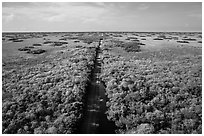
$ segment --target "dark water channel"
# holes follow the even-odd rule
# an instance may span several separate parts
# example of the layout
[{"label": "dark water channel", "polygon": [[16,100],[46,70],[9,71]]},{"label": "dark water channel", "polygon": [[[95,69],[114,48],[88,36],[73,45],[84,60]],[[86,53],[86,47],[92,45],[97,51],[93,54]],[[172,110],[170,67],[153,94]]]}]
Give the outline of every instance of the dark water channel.
[{"label": "dark water channel", "polygon": [[98,78],[101,72],[101,58],[100,60],[99,55],[101,52],[100,46],[101,42],[100,40],[96,53],[96,57],[93,71],[92,72],[91,81],[87,88],[87,97],[85,110],[84,117],[80,125],[79,129],[79,133],[82,134],[114,134],[115,132],[116,127],[115,124],[107,119],[107,115],[105,113],[107,109],[106,105],[106,101],[105,88],[104,84],[101,82],[100,82],[99,78]]}]

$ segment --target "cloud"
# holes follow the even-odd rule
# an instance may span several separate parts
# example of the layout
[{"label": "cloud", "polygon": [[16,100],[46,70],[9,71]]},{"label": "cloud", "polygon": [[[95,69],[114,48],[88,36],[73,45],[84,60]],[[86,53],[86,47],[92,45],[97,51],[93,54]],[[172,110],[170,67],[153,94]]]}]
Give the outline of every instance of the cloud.
[{"label": "cloud", "polygon": [[2,5],[3,8],[38,8],[42,7],[40,8],[51,7],[56,7],[60,5],[60,3],[46,2],[3,2]]},{"label": "cloud", "polygon": [[85,18],[82,23],[93,23],[93,22],[97,23],[99,20],[95,18]]},{"label": "cloud", "polygon": [[3,22],[8,23],[13,20],[14,16],[14,14],[10,13],[9,14],[5,13],[4,12],[2,18]]},{"label": "cloud", "polygon": [[16,8],[29,7],[33,6],[33,3],[29,2],[3,2],[2,5],[3,8],[7,7],[8,8]]},{"label": "cloud", "polygon": [[135,2],[54,2],[56,3],[48,2],[2,2],[2,17],[3,23],[2,27],[5,31],[8,27],[10,30],[22,26],[33,30],[37,29],[48,30],[68,30],[87,30],[91,29],[104,30],[120,30],[121,28],[126,29],[136,29],[144,30],[157,28],[162,30],[164,28],[157,22],[163,22],[167,24],[171,24],[175,26],[182,24],[183,27],[186,22],[191,26],[202,26],[201,23],[202,14],[201,11],[201,3],[196,4],[188,3],[155,3],[147,2],[149,3]]},{"label": "cloud", "polygon": [[66,15],[62,14],[60,14],[56,15],[47,17],[45,17],[43,19],[50,22],[61,22],[65,20],[66,19]]},{"label": "cloud", "polygon": [[190,24],[186,23],[185,22],[184,27],[189,27],[189,25]]},{"label": "cloud", "polygon": [[[24,17],[34,20],[42,20],[50,22],[60,22],[65,21],[70,19],[75,20],[80,19],[85,22],[92,20],[101,16],[106,12],[105,8],[98,8],[99,5],[101,7],[105,4],[103,3],[91,3],[87,2],[86,4],[80,3],[46,3],[42,2],[44,3],[22,3],[22,5],[18,3],[14,3],[10,4],[6,3],[4,4],[3,9],[4,12],[9,14],[13,12],[15,12],[15,13],[19,18]],[[32,9],[31,7],[32,5]]]},{"label": "cloud", "polygon": [[198,13],[191,13],[193,14],[188,14],[189,17],[198,18],[198,19],[202,19],[202,14]]},{"label": "cloud", "polygon": [[104,8],[106,5],[107,7],[107,2],[79,2],[75,3],[70,3],[71,5],[76,6],[86,6],[91,7]]},{"label": "cloud", "polygon": [[150,7],[149,6],[145,4],[141,4],[138,6],[138,10],[146,10]]}]

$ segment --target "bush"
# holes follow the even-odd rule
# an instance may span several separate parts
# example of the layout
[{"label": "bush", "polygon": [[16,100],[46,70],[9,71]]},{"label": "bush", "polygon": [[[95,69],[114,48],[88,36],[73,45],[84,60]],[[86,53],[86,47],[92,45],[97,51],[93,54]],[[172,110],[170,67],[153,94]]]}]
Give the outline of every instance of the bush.
[{"label": "bush", "polygon": [[196,39],[190,38],[185,38],[181,40],[188,41],[196,41]]},{"label": "bush", "polygon": [[25,47],[17,49],[20,51],[29,51],[33,48],[35,48],[31,46],[27,46]]},{"label": "bush", "polygon": [[13,42],[23,42],[23,40],[21,39],[14,39]]},{"label": "bush", "polygon": [[179,43],[190,43],[187,41],[176,41]]},{"label": "bush", "polygon": [[28,50],[27,53],[36,54],[41,54],[47,51],[43,50],[44,49],[34,49],[32,50]]},{"label": "bush", "polygon": [[155,38],[152,40],[163,40],[163,38]]},{"label": "bush", "polygon": [[33,44],[33,46],[42,46],[42,44],[38,43],[37,44]]},{"label": "bush", "polygon": [[61,46],[65,44],[68,44],[68,42],[53,42],[54,44],[54,46]]},{"label": "bush", "polygon": [[[82,117],[83,112],[84,102],[85,89],[89,79],[90,72],[93,67],[96,50],[95,46],[86,46],[81,48],[71,47],[69,51],[65,50],[66,54],[56,54],[49,56],[53,62],[48,61],[47,63],[40,64],[32,66],[21,67],[21,69],[16,69],[9,71],[3,70],[4,75],[2,83],[3,83],[2,91],[6,93],[10,93],[11,95],[10,99],[5,98],[2,105],[2,133],[9,134],[13,133],[28,134],[43,134],[45,133],[54,134],[58,133],[63,134],[74,133],[76,129],[78,123]],[[42,50],[38,50],[33,53],[38,53]],[[46,60],[47,58],[43,58]]]},{"label": "bush", "polygon": [[202,128],[202,114],[200,106],[202,106],[202,99],[201,95],[202,91],[202,68],[201,57],[192,55],[181,55],[168,60],[166,54],[162,56],[164,58],[156,58],[156,55],[151,55],[157,59],[152,58],[152,60],[140,58],[141,59],[135,59],[135,57],[128,57],[116,54],[111,50],[103,50],[103,54],[102,56],[103,60],[102,73],[100,77],[106,85],[106,94],[108,98],[107,105],[108,109],[107,113],[108,119],[114,121],[117,126],[118,126],[120,133],[163,133],[174,134],[181,133],[185,134],[196,133],[202,133],[200,128]]},{"label": "bush", "polygon": [[47,44],[54,43],[52,41],[46,41],[42,44]]},{"label": "bush", "polygon": [[129,52],[140,52],[141,50],[139,44],[140,46],[140,43],[134,42],[130,42],[128,43],[123,46],[126,51]]}]

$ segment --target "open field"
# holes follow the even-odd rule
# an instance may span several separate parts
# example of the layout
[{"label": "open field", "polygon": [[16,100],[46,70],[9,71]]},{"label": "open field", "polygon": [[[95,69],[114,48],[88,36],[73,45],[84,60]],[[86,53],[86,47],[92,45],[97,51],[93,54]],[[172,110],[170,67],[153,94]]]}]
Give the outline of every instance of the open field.
[{"label": "open field", "polygon": [[166,33],[154,32],[95,32],[73,33],[45,32],[35,33],[3,33],[2,42],[2,129],[2,133],[19,133],[28,134],[33,133],[37,134],[46,133],[50,134],[81,133],[145,133],[157,134],[158,133],[175,134],[179,133],[183,134],[202,133],[202,33],[194,33],[170,32]]}]

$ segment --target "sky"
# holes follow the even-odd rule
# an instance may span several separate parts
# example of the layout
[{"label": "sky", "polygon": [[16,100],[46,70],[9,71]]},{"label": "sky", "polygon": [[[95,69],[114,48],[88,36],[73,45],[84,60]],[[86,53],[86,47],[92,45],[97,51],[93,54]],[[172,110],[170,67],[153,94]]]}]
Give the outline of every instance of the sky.
[{"label": "sky", "polygon": [[128,31],[145,32],[158,31],[162,32],[171,31],[202,31],[202,2],[170,2],[168,3],[154,2],[95,2],[97,3],[91,2],[2,2],[2,28],[3,32],[8,31],[61,31],[65,32],[90,31]]}]

